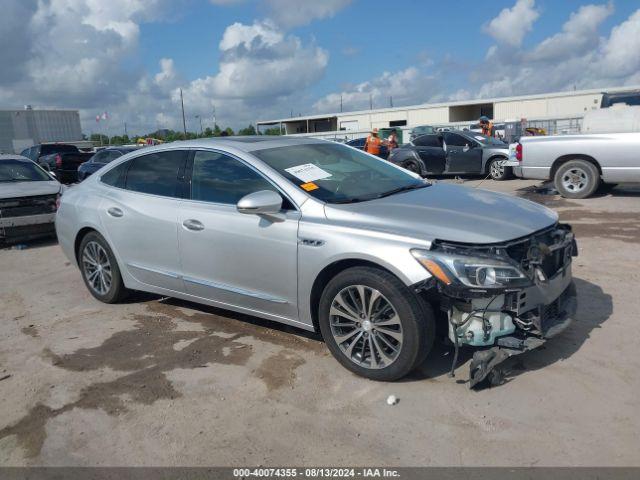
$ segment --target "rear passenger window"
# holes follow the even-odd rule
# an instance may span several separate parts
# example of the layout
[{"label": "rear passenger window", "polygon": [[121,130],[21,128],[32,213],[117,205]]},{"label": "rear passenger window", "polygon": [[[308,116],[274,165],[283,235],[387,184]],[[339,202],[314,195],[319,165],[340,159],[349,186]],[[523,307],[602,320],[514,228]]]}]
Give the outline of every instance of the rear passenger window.
[{"label": "rear passenger window", "polygon": [[438,135],[423,135],[413,140],[413,144],[416,146],[433,147],[440,147],[442,146],[440,138]]},{"label": "rear passenger window", "polygon": [[127,171],[125,187],[127,190],[169,197],[177,197],[178,187],[178,173],[183,167],[189,151],[176,150],[153,153],[137,157],[131,160],[131,165]]},{"label": "rear passenger window", "polygon": [[108,185],[120,188],[124,188],[124,182],[127,169],[132,161],[128,161],[118,165],[106,172],[100,177],[100,181]]},{"label": "rear passenger window", "polygon": [[262,190],[271,190],[279,193],[273,185],[256,172],[237,160],[221,153],[205,151],[197,151],[194,157],[191,190],[191,198],[195,200],[234,205],[243,197],[248,194]]}]

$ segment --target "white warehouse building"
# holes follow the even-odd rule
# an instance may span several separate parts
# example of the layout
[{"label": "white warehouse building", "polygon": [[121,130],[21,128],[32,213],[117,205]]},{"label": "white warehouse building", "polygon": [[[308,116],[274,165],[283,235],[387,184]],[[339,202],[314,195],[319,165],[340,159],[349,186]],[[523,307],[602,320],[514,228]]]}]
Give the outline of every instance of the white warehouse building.
[{"label": "white warehouse building", "polygon": [[51,109],[46,110],[35,109],[27,106],[23,109],[0,109],[0,153],[17,153],[35,144],[51,142],[76,142],[82,140],[82,136],[79,112],[75,110]]},{"label": "white warehouse building", "polygon": [[303,116],[271,120],[257,121],[257,127],[260,132],[267,128],[279,127],[283,134],[303,134],[328,137],[340,135],[357,136],[376,128],[398,127],[406,129],[422,125],[429,125],[437,127],[468,127],[484,115],[492,119],[496,123],[526,119],[530,121],[551,121],[572,129],[578,128],[582,118],[587,111],[594,110],[615,103],[636,103],[640,97],[640,86],[631,86],[508,97],[448,102],[318,115]]}]

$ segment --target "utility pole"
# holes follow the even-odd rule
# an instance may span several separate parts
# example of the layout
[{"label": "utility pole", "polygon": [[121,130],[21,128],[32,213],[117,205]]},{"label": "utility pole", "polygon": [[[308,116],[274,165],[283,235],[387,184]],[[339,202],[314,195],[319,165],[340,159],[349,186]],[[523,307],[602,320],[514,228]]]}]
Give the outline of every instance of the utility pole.
[{"label": "utility pole", "polygon": [[390,108],[393,108],[393,99],[391,95],[389,98],[390,106]]},{"label": "utility pole", "polygon": [[213,128],[215,131],[215,127],[217,123],[216,118],[216,109],[214,104],[213,106]]},{"label": "utility pole", "polygon": [[371,92],[369,96],[370,104],[370,110],[374,109],[373,108],[372,95]]},{"label": "utility pole", "polygon": [[180,87],[180,91],[181,105],[182,111],[183,127],[185,138],[186,139],[187,132],[186,127],[186,122],[184,108],[183,97],[183,93],[181,88]]},{"label": "utility pole", "polygon": [[203,130],[202,119],[200,115],[196,115],[195,118],[199,119],[200,124],[201,136],[203,136]]},{"label": "utility pole", "polygon": [[125,120],[124,125],[124,134],[127,138],[128,137],[127,124]]},{"label": "utility pole", "polygon": [[340,98],[340,111],[342,114],[343,110],[343,96],[341,93]]}]

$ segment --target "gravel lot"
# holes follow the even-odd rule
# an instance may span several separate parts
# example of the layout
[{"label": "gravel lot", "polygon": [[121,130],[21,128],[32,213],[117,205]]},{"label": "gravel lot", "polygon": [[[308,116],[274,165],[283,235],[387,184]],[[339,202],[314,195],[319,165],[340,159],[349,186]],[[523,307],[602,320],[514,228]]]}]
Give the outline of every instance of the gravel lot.
[{"label": "gravel lot", "polygon": [[[438,347],[414,376],[398,383],[378,383],[359,378],[339,366],[316,336],[271,323],[185,302],[139,294],[123,305],[104,305],[93,299],[84,287],[77,268],[70,264],[54,241],[33,243],[25,250],[0,250],[0,465],[269,465],[378,465],[401,466],[436,465],[595,465],[640,466],[639,431],[640,358],[636,336],[640,298],[640,186],[618,188],[594,198],[577,201],[529,193],[532,181],[514,180],[503,183],[486,181],[479,187],[503,191],[547,204],[574,226],[581,253],[573,264],[580,301],[576,324],[542,349],[519,357],[505,385],[477,392],[467,389],[469,355],[463,355],[455,380],[447,377],[451,356],[448,350]],[[390,393],[401,399],[395,406],[385,404]]]}]

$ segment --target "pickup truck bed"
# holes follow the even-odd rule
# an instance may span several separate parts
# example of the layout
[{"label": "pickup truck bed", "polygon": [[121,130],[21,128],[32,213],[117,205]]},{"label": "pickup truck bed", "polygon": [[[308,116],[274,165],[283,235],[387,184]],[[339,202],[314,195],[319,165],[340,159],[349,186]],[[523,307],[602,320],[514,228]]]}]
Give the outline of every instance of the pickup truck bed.
[{"label": "pickup truck bed", "polygon": [[43,156],[39,158],[38,163],[46,169],[54,173],[59,182],[67,184],[74,183],[78,181],[78,167],[83,163],[90,159],[93,155],[92,153],[76,152],[62,152]]}]

